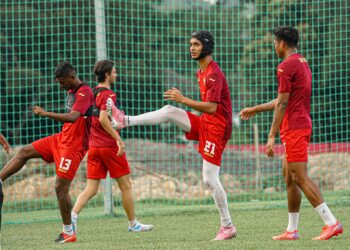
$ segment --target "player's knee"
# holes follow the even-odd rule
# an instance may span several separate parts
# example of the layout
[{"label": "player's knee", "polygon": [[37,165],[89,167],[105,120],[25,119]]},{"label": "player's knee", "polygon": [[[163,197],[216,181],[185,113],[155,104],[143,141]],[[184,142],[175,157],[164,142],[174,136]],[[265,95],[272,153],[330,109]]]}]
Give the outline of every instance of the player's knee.
[{"label": "player's knee", "polygon": [[65,199],[66,195],[68,194],[69,188],[67,188],[66,184],[60,182],[56,182],[55,186],[55,190],[57,198],[60,199]]},{"label": "player's knee", "polygon": [[291,177],[294,183],[295,183],[299,186],[303,184],[305,181],[305,176],[302,175],[302,174],[294,172],[292,172],[291,175]]},{"label": "player's knee", "polygon": [[120,191],[123,193],[126,192],[132,192],[132,187],[131,182],[126,182],[119,184]]},{"label": "player's knee", "polygon": [[165,105],[162,109],[167,115],[171,115],[175,110],[177,108],[171,105]]},{"label": "player's knee", "polygon": [[133,196],[132,187],[130,186],[131,187],[126,187],[122,189],[123,188],[120,189],[122,194]]},{"label": "player's knee", "polygon": [[205,186],[211,190],[213,189],[216,183],[212,179],[203,177],[203,182]]},{"label": "player's knee", "polygon": [[89,189],[88,192],[89,196],[92,197],[96,195],[98,191],[98,189]]}]

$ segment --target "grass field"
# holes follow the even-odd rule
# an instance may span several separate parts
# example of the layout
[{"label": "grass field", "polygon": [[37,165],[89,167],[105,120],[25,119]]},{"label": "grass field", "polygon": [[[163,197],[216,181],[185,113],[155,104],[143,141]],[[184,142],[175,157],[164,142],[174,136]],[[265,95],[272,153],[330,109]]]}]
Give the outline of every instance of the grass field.
[{"label": "grass field", "polygon": [[[310,239],[320,233],[323,223],[314,209],[304,203],[301,213],[299,228],[301,238],[297,241],[289,242],[278,242],[271,240],[272,236],[284,230],[287,224],[287,210],[283,202],[267,203],[241,203],[231,204],[230,210],[239,235],[234,239],[222,242],[210,242],[219,228],[219,216],[214,205],[182,206],[169,206],[159,205],[149,206],[142,204],[142,210],[139,208],[139,218],[142,222],[154,224],[154,230],[146,233],[127,233],[127,220],[120,209],[116,216],[104,216],[102,208],[91,208],[84,210],[81,214],[78,226],[78,241],[70,244],[59,245],[51,243],[61,230],[58,211],[41,211],[19,214],[8,213],[4,215],[5,223],[2,230],[2,249],[127,249],[350,249],[349,225],[350,217],[350,207],[348,203],[340,205],[332,204],[331,208],[336,216],[344,225],[345,233],[328,241],[322,242],[315,242]],[[17,224],[9,224],[14,217],[20,220],[21,216],[36,222]],[[55,218],[51,222],[49,218]]]}]

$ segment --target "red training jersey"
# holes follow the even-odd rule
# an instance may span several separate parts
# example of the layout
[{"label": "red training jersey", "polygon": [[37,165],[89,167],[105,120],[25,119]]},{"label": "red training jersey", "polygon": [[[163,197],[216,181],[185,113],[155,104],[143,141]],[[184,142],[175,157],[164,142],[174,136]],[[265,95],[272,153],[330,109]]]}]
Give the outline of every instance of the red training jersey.
[{"label": "red training jersey", "polygon": [[73,123],[64,123],[62,130],[58,135],[59,142],[63,148],[72,149],[76,151],[88,150],[89,135],[90,133],[91,117],[84,115],[93,104],[93,93],[90,87],[84,84],[75,92],[71,90],[67,91],[67,95],[73,98],[67,98],[67,106],[68,110],[73,110],[77,111],[82,115]]},{"label": "red training jersey", "polygon": [[312,75],[307,60],[299,54],[293,54],[280,63],[277,69],[278,87],[278,93],[290,93],[288,104],[286,110],[280,129],[280,134],[289,130],[312,128],[312,123],[310,115],[311,90],[312,86]]},{"label": "red training jersey", "polygon": [[[99,117],[96,116],[92,116],[92,122],[90,140],[90,144],[89,142],[90,147],[117,147],[117,144],[113,137],[110,134],[106,132],[102,126],[99,121]],[[95,104],[97,108],[101,111],[103,110],[107,110],[106,106],[107,100],[108,98],[112,98],[113,102],[116,103],[116,94],[111,90],[107,89],[98,93],[96,97],[95,98]],[[95,88],[99,88],[101,87],[97,87]]]},{"label": "red training jersey", "polygon": [[217,111],[213,114],[208,114],[204,113],[202,116],[203,121],[207,123],[210,131],[215,132],[215,128],[217,124],[223,124],[226,128],[225,135],[223,139],[227,140],[231,137],[232,127],[232,105],[228,83],[224,74],[217,63],[212,60],[208,65],[205,71],[198,70],[197,75],[201,98],[202,102],[213,102],[217,103]]}]

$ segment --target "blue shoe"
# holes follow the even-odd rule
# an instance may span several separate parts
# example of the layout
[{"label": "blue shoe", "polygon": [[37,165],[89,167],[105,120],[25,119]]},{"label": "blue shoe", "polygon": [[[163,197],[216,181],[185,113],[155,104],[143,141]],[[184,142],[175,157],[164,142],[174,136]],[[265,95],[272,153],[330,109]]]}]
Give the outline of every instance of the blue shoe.
[{"label": "blue shoe", "polygon": [[136,232],[151,231],[153,229],[153,225],[150,225],[142,224],[139,222],[138,222],[132,227],[129,226],[128,229],[129,232]]}]

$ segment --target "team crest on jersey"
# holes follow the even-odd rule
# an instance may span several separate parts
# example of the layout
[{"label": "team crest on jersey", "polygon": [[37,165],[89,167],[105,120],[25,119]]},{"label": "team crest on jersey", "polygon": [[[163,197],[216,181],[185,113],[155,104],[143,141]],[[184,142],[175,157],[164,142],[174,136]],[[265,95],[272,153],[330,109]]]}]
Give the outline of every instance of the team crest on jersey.
[{"label": "team crest on jersey", "polygon": [[215,82],[216,80],[217,79],[211,78],[209,78],[209,80]]},{"label": "team crest on jersey", "polygon": [[283,71],[284,73],[284,70],[279,68],[278,71],[282,73]]},{"label": "team crest on jersey", "polygon": [[83,97],[86,96],[84,94],[80,92],[80,93],[77,94]]}]

